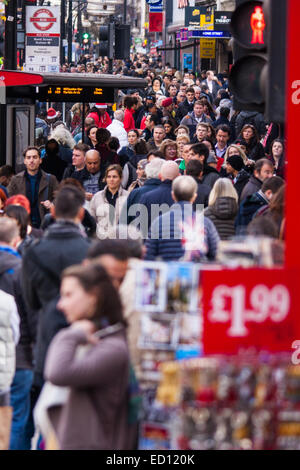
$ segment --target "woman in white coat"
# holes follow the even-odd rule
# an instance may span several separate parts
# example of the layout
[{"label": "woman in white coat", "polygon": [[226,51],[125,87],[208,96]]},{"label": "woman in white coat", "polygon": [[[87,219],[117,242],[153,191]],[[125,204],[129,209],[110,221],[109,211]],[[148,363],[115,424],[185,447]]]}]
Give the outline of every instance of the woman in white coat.
[{"label": "woman in white coat", "polygon": [[124,190],[121,185],[122,175],[122,169],[120,165],[115,164],[108,166],[105,172],[105,177],[104,179],[106,183],[104,190],[97,192],[93,197],[91,201],[89,210],[91,214],[96,220],[97,226],[96,233],[98,238],[101,239],[107,238],[109,232],[110,234],[113,227],[117,226],[123,205],[125,204],[129,194],[128,191]]}]

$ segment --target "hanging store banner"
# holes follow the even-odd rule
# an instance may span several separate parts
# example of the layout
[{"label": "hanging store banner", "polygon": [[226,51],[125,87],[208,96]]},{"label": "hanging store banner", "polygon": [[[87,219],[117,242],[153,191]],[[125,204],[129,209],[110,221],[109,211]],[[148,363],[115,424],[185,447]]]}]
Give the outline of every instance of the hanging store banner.
[{"label": "hanging store banner", "polygon": [[192,30],[194,29],[199,30],[200,26],[200,10],[202,10],[198,7],[186,7],[185,10],[185,26]]},{"label": "hanging store banner", "polygon": [[200,14],[200,30],[206,30],[206,31],[210,30],[214,30],[214,14]]},{"label": "hanging store banner", "polygon": [[163,30],[163,13],[161,12],[149,12],[149,32],[162,32]]},{"label": "hanging store banner", "polygon": [[215,55],[216,45],[215,39],[211,39],[201,38],[200,41],[200,58],[203,59],[215,59]]},{"label": "hanging store banner", "polygon": [[24,70],[32,72],[50,72],[52,73],[59,72],[60,46],[60,7],[46,7],[26,6],[26,40],[25,65]]},{"label": "hanging store banner", "polygon": [[230,31],[230,27],[232,12],[230,11],[215,11],[214,16],[214,30],[217,31]]}]

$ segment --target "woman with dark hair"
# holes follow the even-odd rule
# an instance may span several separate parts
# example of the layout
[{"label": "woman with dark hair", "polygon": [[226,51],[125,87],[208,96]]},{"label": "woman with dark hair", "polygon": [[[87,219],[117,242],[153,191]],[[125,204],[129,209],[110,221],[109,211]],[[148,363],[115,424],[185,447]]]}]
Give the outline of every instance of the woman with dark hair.
[{"label": "woman with dark hair", "polygon": [[136,127],[133,115],[135,112],[138,106],[138,99],[135,97],[129,96],[125,96],[123,104],[125,109],[124,116],[124,122],[123,120],[124,129],[128,132]]},{"label": "woman with dark hair", "polygon": [[139,188],[143,186],[146,180],[146,177],[145,168],[148,162],[147,159],[143,159],[138,162],[136,171],[137,177],[137,179],[128,187],[128,191],[129,193],[134,189]]},{"label": "woman with dark hair", "polygon": [[46,404],[42,405],[42,397],[37,406],[36,418],[43,425],[42,415],[39,410],[46,411],[48,427],[41,429],[47,440],[51,439],[60,450],[109,450],[118,449],[123,450],[134,449],[128,417],[129,401],[128,394],[130,363],[126,334],[126,325],[119,296],[104,268],[95,264],[84,266],[73,266],[63,271],[60,298],[57,306],[64,314],[70,326],[60,331],[53,340],[48,351],[45,367],[45,377],[52,384],[59,387],[68,387],[68,392],[58,406],[52,407]]},{"label": "woman with dark hair", "polygon": [[275,139],[272,143],[270,147],[270,155],[266,157],[273,163],[275,170],[276,177],[277,176],[281,176],[284,180],[285,174],[285,167],[286,161],[285,163],[284,148],[284,142],[280,139]]},{"label": "woman with dark hair", "polygon": [[86,129],[86,133],[88,140],[87,144],[92,148],[95,148],[98,142],[97,141],[96,133],[97,133],[98,128],[99,127],[94,124],[93,124]]},{"label": "woman with dark hair", "polygon": [[96,133],[97,144],[95,148],[100,154],[101,160],[101,164],[105,165],[118,164],[119,162],[119,158],[118,154],[110,149],[108,145],[111,136],[110,132],[106,129],[102,128],[98,128],[98,129]]},{"label": "woman with dark hair", "polygon": [[211,125],[213,124],[207,123],[208,127],[207,132],[207,137],[210,141],[211,139],[215,146],[216,140],[216,133],[214,127]]},{"label": "woman with dark hair", "polygon": [[155,77],[152,81],[152,87],[151,92],[156,93],[154,94],[159,94],[163,95],[163,93],[161,89],[162,83],[162,79],[161,81],[160,77]]},{"label": "woman with dark hair", "polygon": [[120,165],[115,164],[108,166],[105,172],[105,176],[104,180],[106,184],[105,188],[103,190],[96,193],[91,200],[89,212],[95,218],[97,225],[96,234],[99,239],[106,238],[108,233],[117,226],[123,205],[124,205],[128,196],[128,192],[122,188],[121,182],[122,180],[122,169]]},{"label": "woman with dark hair", "polygon": [[128,146],[122,147],[118,154],[120,159],[120,165],[121,165],[123,169],[125,165],[131,157],[135,155],[135,151],[134,148],[135,144],[139,141],[139,131],[136,129],[132,129],[132,130],[128,132]]},{"label": "woman with dark hair", "polygon": [[174,127],[172,124],[172,121],[168,118],[163,118],[163,126],[165,130],[166,134],[166,139],[170,139],[171,140],[176,141],[176,136],[174,133],[175,128]]},{"label": "woman with dark hair", "polygon": [[254,126],[250,124],[245,124],[242,129],[240,135],[237,140],[238,140],[240,144],[246,146],[246,152],[248,159],[256,161],[262,158],[265,158],[265,152],[263,147],[259,140],[258,132]]}]

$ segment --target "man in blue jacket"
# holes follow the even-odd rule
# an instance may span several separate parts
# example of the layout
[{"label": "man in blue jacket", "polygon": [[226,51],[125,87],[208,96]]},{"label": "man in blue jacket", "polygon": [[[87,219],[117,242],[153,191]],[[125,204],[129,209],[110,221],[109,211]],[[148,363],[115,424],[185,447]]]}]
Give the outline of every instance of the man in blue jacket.
[{"label": "man in blue jacket", "polygon": [[[168,212],[155,219],[151,226],[146,244],[146,260],[153,260],[157,258],[167,261],[175,261],[185,256],[190,260],[211,260],[215,259],[218,244],[220,239],[214,224],[207,218],[201,214],[196,216],[192,206],[197,196],[197,182],[190,176],[179,176],[172,182],[172,196],[175,203]],[[197,217],[200,216],[200,223],[197,224]],[[203,224],[201,224],[201,217],[203,217]]]}]

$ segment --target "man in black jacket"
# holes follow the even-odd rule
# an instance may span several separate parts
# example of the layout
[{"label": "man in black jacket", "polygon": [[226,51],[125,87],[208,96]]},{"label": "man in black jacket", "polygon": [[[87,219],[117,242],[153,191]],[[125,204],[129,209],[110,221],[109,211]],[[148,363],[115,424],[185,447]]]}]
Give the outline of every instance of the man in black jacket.
[{"label": "man in black jacket", "polygon": [[242,201],[248,196],[253,194],[261,189],[263,182],[268,178],[272,177],[274,173],[274,167],[271,161],[267,159],[260,159],[255,163],[253,175],[251,175],[249,181],[244,187],[241,194],[240,201]]},{"label": "man in black jacket", "polygon": [[208,185],[204,184],[201,180],[203,173],[203,164],[199,160],[193,159],[188,162],[186,169],[186,175],[192,176],[195,180],[198,186],[197,191],[197,197],[193,204],[194,211],[196,208],[197,204],[202,205],[207,208],[208,204],[208,200],[211,189]]},{"label": "man in black jacket", "polygon": [[240,199],[241,194],[245,185],[249,182],[250,174],[245,171],[244,166],[243,158],[239,155],[233,155],[228,157],[226,163],[226,173],[232,176],[234,185]]},{"label": "man in black jacket", "polygon": [[84,197],[82,191],[74,187],[65,186],[58,192],[55,202],[55,207],[50,210],[57,221],[50,226],[43,238],[29,247],[23,259],[22,280],[23,293],[28,306],[34,309],[40,310],[38,329],[36,353],[36,361],[34,373],[34,402],[38,396],[44,381],[43,374],[45,357],[49,345],[56,332],[68,325],[63,314],[56,309],[59,294],[61,273],[66,268],[75,264],[80,264],[87,254],[89,243],[87,238],[81,231],[79,224],[84,215]]},{"label": "man in black jacket", "polygon": [[188,113],[193,112],[195,100],[195,93],[193,88],[189,87],[186,91],[186,98],[184,102],[179,105],[177,110],[176,113],[176,119],[178,123],[185,117]]}]

